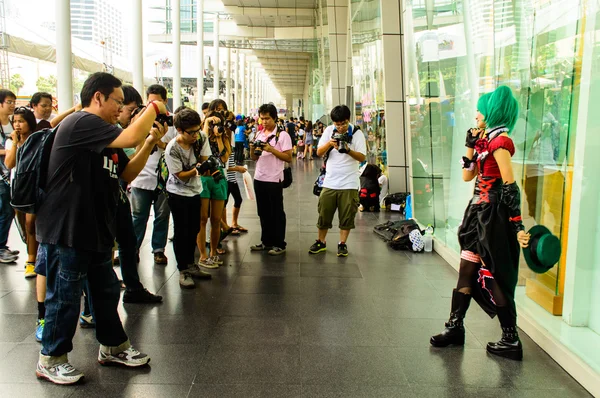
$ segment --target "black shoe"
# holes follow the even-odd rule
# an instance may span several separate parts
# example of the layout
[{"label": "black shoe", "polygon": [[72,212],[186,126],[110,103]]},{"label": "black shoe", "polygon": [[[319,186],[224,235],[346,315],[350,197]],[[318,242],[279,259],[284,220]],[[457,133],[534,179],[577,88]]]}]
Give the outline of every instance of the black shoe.
[{"label": "black shoe", "polygon": [[326,243],[319,240],[316,240],[314,244],[309,248],[309,253],[311,254],[315,254],[320,253],[326,251]]},{"label": "black shoe", "polygon": [[346,257],[348,256],[348,252],[347,245],[344,243],[339,243],[338,246],[337,256],[340,257]]},{"label": "black shoe", "polygon": [[168,260],[164,253],[162,252],[158,252],[154,253],[154,260],[155,264],[163,265],[167,265],[168,264]]},{"label": "black shoe", "polygon": [[430,344],[436,347],[445,347],[452,344],[455,345],[464,345],[465,341],[465,331],[463,321],[470,304],[471,295],[462,293],[455,289],[453,292],[451,313],[449,321],[445,323],[445,328],[441,333],[430,338]]},{"label": "black shoe", "polygon": [[123,303],[158,303],[162,302],[162,296],[153,294],[146,289],[142,289],[138,290],[130,291],[132,290],[126,290],[123,296]]},{"label": "black shoe", "polygon": [[119,256],[118,256],[113,259],[113,266],[120,266],[120,260]]},{"label": "black shoe", "polygon": [[523,357],[523,351],[521,342],[519,338],[516,326],[504,328],[502,328],[502,337],[500,341],[496,342],[488,342],[486,349],[488,353],[513,360],[521,361]]}]

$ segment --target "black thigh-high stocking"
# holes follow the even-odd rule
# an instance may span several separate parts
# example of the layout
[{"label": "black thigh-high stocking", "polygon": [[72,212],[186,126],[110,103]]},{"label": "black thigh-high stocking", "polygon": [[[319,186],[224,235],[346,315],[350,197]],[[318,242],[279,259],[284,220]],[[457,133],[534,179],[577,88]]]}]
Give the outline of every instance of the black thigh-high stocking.
[{"label": "black thigh-high stocking", "polygon": [[461,259],[459,271],[459,277],[456,289],[460,292],[466,294],[471,294],[471,290],[473,283],[477,276],[478,271],[480,267],[480,263],[476,263],[463,259]]}]

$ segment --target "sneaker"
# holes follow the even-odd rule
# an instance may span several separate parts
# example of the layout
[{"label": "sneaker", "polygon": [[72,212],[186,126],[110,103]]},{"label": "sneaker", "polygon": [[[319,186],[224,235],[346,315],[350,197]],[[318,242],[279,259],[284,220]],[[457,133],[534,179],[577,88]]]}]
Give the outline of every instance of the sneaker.
[{"label": "sneaker", "polygon": [[109,353],[104,352],[101,347],[99,351],[98,362],[102,365],[108,365],[115,364],[122,365],[130,367],[137,367],[147,365],[150,361],[150,357],[146,354],[141,353],[134,348],[130,347],[124,351],[113,355]]},{"label": "sneaker", "polygon": [[266,246],[261,243],[262,244],[259,244],[251,246],[251,251],[268,251],[272,249],[272,247],[268,246]]},{"label": "sneaker", "polygon": [[184,271],[179,273],[179,281],[180,287],[187,289],[190,289],[195,288],[195,283],[193,279],[191,274],[188,272]]},{"label": "sneaker", "polygon": [[222,261],[218,255],[211,257],[213,262],[214,263],[220,266],[224,264],[223,259]]},{"label": "sneaker", "polygon": [[309,253],[311,254],[315,254],[323,252],[327,251],[326,250],[326,243],[319,240],[316,240],[314,244],[309,248]]},{"label": "sneaker", "polygon": [[3,250],[1,251],[0,252],[0,263],[13,263],[17,260],[17,256],[16,256],[12,254],[7,250]]},{"label": "sneaker", "polygon": [[155,264],[163,265],[167,265],[168,263],[168,259],[163,252],[157,252],[155,253],[154,254],[154,260]]},{"label": "sneaker", "polygon": [[20,252],[19,250],[9,250],[11,249],[7,247],[7,248],[3,250],[7,251],[10,255],[17,256],[21,253]]},{"label": "sneaker", "polygon": [[44,366],[38,361],[36,372],[36,376],[39,378],[43,378],[56,384],[65,385],[75,384],[83,378],[84,374],[76,369],[71,364],[67,362],[51,366]]},{"label": "sneaker", "polygon": [[123,303],[158,303],[162,302],[162,296],[153,294],[144,288],[145,289],[133,290],[126,290],[123,296]]},{"label": "sneaker", "polygon": [[212,257],[210,257],[203,260],[201,258],[199,261],[199,266],[209,269],[215,269],[219,267],[219,265],[215,263],[214,262]]},{"label": "sneaker", "polygon": [[276,256],[284,254],[286,251],[286,249],[285,248],[273,247],[272,249],[268,251],[268,254],[272,256]]},{"label": "sneaker", "polygon": [[45,319],[38,319],[36,323],[36,325],[35,338],[37,342],[41,342],[42,341],[42,337],[45,324]]},{"label": "sneaker", "polygon": [[33,278],[37,276],[36,272],[34,271],[35,265],[34,263],[28,262],[27,262],[25,266],[25,270],[24,277],[27,278]]},{"label": "sneaker", "polygon": [[95,328],[95,322],[91,314],[84,314],[83,311],[80,315],[79,323],[81,328]]},{"label": "sneaker", "polygon": [[346,257],[348,256],[348,252],[347,245],[344,243],[339,243],[338,246],[337,256],[340,257]]},{"label": "sneaker", "polygon": [[193,264],[189,266],[189,267],[185,272],[189,274],[194,278],[201,279],[211,279],[212,275],[209,273],[205,272],[200,269],[198,265],[194,264]]}]

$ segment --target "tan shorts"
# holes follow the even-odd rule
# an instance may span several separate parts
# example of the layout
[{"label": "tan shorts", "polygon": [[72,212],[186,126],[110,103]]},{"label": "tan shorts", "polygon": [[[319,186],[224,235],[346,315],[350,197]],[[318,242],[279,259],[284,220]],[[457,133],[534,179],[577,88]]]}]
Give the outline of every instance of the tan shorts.
[{"label": "tan shorts", "polygon": [[334,215],[337,209],[339,220],[339,228],[345,230],[355,229],[355,218],[359,205],[359,199],[358,190],[354,189],[338,190],[324,188],[319,196],[318,209],[319,216],[317,226],[320,229],[331,229]]}]

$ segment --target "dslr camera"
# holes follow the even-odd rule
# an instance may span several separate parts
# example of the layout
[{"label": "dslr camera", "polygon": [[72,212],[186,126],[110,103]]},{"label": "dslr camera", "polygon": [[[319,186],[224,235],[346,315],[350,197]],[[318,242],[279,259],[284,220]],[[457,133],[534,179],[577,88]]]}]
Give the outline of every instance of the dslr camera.
[{"label": "dslr camera", "polygon": [[162,125],[166,123],[168,125],[166,126],[172,127],[173,125],[173,117],[172,115],[160,114],[156,116],[155,121],[159,122]]},{"label": "dslr camera", "polygon": [[263,149],[266,144],[266,143],[260,140],[256,140],[253,144],[254,148],[254,154],[257,156],[261,156],[263,151]]},{"label": "dslr camera", "polygon": [[200,175],[204,175],[207,171],[213,178],[215,183],[219,183],[221,180],[225,178],[219,169],[220,163],[218,159],[214,156],[210,156],[206,161],[195,167]]},{"label": "dslr camera", "polygon": [[341,153],[348,153],[350,150],[349,145],[351,140],[349,134],[347,133],[340,133],[336,130],[334,130],[334,135],[333,133],[332,139],[336,141],[338,145],[338,152]]}]

